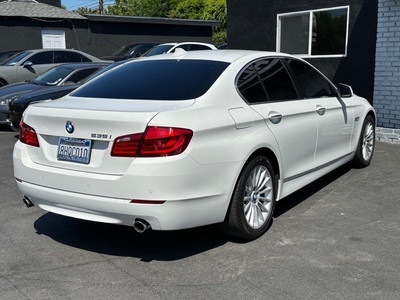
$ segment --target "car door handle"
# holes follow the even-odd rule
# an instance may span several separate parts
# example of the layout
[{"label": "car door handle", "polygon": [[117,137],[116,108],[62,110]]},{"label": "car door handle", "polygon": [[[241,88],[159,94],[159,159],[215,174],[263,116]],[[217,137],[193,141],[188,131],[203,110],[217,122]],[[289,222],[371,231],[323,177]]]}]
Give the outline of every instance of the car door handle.
[{"label": "car door handle", "polygon": [[319,115],[323,116],[321,115],[324,115],[326,110],[325,107],[323,107],[319,105],[318,105],[316,109],[316,111]]},{"label": "car door handle", "polygon": [[282,119],[282,114],[276,112],[273,112],[269,113],[268,117],[271,122],[271,123],[276,124],[280,123]]}]

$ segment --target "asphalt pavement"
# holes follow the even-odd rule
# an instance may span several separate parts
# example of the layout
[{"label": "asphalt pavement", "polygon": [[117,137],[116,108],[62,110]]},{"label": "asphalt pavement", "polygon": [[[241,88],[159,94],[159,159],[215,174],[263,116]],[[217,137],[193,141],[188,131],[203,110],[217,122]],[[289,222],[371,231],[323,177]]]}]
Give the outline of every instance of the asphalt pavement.
[{"label": "asphalt pavement", "polygon": [[371,165],[363,170],[344,166],[277,203],[273,224],[265,235],[253,242],[243,242],[224,237],[214,226],[171,232],[150,231],[143,234],[136,233],[132,228],[84,221],[48,213],[36,207],[26,208],[13,178],[12,151],[16,133],[0,127],[0,299],[228,299],[400,299],[400,145],[378,142]]}]

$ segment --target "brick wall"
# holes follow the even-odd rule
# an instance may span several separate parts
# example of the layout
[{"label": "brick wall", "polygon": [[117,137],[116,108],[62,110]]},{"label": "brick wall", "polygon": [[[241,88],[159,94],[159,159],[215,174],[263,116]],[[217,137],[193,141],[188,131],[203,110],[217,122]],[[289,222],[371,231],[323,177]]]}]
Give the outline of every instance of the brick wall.
[{"label": "brick wall", "polygon": [[378,128],[377,135],[378,140],[400,143],[400,1],[386,0],[378,0],[378,18],[377,39],[374,96],[373,104],[376,110],[378,119],[377,124]]}]

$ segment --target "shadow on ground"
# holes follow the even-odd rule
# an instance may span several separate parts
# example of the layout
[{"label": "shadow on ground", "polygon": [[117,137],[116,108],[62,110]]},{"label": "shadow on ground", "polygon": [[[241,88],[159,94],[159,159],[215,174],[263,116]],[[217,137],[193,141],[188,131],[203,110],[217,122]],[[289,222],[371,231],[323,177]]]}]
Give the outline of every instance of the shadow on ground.
[{"label": "shadow on ground", "polygon": [[[62,244],[99,253],[117,256],[137,257],[146,262],[155,261],[169,261],[178,260],[198,254],[220,246],[229,242],[242,243],[243,241],[232,239],[223,235],[219,230],[217,225],[213,225],[178,231],[148,231],[142,234],[137,233],[132,227],[99,223],[81,220],[62,216],[51,213],[46,213],[35,222],[34,226],[38,234],[43,234]],[[274,218],[278,218],[282,215],[343,175],[351,169],[349,165],[345,165],[277,203],[274,214]]]}]

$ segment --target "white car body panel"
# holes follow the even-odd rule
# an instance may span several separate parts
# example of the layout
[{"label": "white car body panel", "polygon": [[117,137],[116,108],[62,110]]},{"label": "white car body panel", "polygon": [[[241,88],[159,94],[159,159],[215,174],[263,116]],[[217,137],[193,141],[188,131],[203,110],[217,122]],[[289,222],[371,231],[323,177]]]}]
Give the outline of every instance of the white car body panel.
[{"label": "white car body panel", "polygon": [[[14,172],[19,190],[38,206],[48,211],[83,219],[131,226],[137,218],[145,219],[155,230],[174,230],[222,222],[225,218],[237,180],[246,163],[254,155],[270,155],[277,167],[278,183],[277,201],[281,199],[353,158],[365,116],[374,111],[367,101],[356,96],[346,99],[326,98],[248,105],[237,92],[234,80],[242,68],[255,59],[272,55],[276,57],[276,53],[248,51],[209,51],[189,52],[178,59],[208,59],[231,63],[205,94],[195,99],[176,101],[97,99],[67,96],[59,100],[29,106],[22,120],[34,128],[38,136],[40,147],[33,147],[18,141],[13,151]],[[114,140],[118,136],[144,132],[148,126],[186,128],[193,131],[193,136],[184,152],[176,156],[162,157],[114,157],[110,155]],[[63,136],[92,140],[91,161],[87,164],[57,160],[58,139]],[[146,58],[136,61],[172,59],[177,58],[172,54]],[[71,121],[77,129],[71,134],[66,133],[65,127],[66,121]],[[131,200],[154,201],[164,201],[159,203],[131,203]],[[319,115],[316,110],[320,106],[325,107],[325,114]],[[278,114],[282,116],[280,122],[270,118]]]}]

